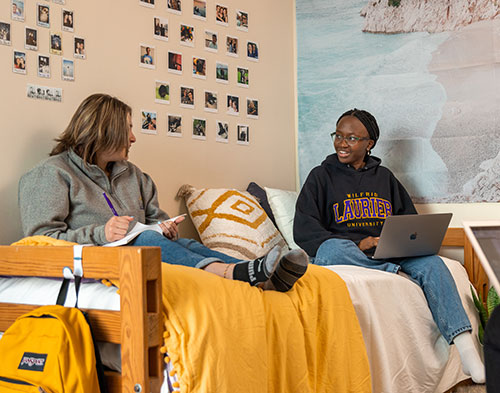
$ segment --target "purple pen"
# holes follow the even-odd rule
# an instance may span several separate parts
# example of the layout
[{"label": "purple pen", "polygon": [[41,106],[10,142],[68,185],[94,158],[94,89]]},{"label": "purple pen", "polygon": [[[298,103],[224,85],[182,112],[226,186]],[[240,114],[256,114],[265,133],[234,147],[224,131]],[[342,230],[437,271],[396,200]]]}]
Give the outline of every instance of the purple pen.
[{"label": "purple pen", "polygon": [[112,203],[104,191],[103,194],[103,195],[114,216],[118,216],[118,215]]}]

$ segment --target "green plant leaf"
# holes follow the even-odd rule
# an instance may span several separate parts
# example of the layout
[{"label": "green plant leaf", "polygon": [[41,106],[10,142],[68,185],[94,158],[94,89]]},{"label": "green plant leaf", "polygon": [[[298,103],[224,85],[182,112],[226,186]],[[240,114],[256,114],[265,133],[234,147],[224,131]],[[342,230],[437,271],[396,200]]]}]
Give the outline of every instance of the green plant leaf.
[{"label": "green plant leaf", "polygon": [[491,287],[488,292],[487,299],[487,303],[488,313],[489,317],[493,312],[494,308],[500,304],[500,298],[497,293],[494,287]]},{"label": "green plant leaf", "polygon": [[479,294],[479,299],[476,295],[474,288],[471,285],[470,288],[474,303],[479,315],[481,324],[480,323],[480,327],[484,329],[486,325],[488,318],[488,313],[485,307],[484,307],[482,299],[481,294]]},{"label": "green plant leaf", "polygon": [[482,325],[480,324],[478,327],[478,336],[479,340],[482,345],[485,343],[483,343],[484,333],[484,329]]}]

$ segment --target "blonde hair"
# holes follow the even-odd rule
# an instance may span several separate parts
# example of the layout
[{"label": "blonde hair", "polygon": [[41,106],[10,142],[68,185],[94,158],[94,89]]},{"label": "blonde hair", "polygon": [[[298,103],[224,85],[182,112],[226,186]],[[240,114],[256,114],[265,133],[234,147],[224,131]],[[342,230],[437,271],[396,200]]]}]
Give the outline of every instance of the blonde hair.
[{"label": "blonde hair", "polygon": [[131,115],[132,110],[128,105],[116,98],[105,94],[93,94],[85,99],[76,110],[64,132],[55,140],[57,144],[52,150],[50,154],[52,156],[63,152],[72,149],[86,162],[92,164],[96,164],[96,153],[104,151],[115,151],[128,146],[129,140],[129,124],[127,120],[127,114]]}]

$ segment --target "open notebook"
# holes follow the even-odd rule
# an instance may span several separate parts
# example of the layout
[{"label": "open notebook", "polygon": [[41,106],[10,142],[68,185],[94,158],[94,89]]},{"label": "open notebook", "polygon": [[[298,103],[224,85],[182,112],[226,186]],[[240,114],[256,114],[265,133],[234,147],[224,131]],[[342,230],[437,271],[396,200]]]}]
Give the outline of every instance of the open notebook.
[{"label": "open notebook", "polygon": [[[127,234],[124,238],[121,239],[114,242],[109,243],[102,245],[105,247],[114,247],[123,245],[127,244],[131,241],[141,233],[147,230],[155,231],[162,234],[163,232],[159,224],[155,224],[147,225],[137,222],[131,230]],[[186,213],[178,216],[165,220],[165,222],[178,220],[178,218],[186,216]]]}]

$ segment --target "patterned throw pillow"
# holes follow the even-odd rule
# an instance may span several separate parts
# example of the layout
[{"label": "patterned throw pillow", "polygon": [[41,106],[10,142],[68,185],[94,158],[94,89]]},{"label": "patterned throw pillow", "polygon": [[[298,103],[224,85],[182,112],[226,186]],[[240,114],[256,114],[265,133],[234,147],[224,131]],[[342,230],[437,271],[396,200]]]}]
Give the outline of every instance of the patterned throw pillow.
[{"label": "patterned throw pillow", "polygon": [[196,189],[189,185],[183,185],[176,196],[184,198],[191,218],[199,234],[201,240],[204,245],[210,248],[240,259],[253,259],[264,255],[276,245],[285,246],[285,243],[280,233],[272,223],[256,199],[248,193],[232,189]]}]

